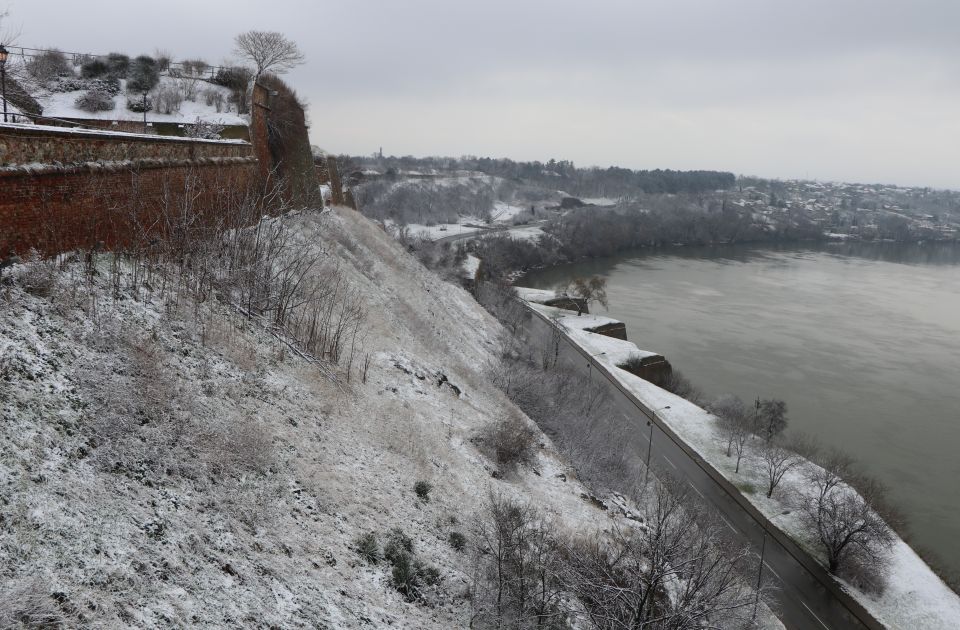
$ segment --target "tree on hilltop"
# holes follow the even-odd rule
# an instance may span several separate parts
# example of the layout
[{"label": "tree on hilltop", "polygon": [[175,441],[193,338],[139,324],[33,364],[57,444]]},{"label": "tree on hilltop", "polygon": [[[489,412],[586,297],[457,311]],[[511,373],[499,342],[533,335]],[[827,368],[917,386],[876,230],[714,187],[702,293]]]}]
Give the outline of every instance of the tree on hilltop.
[{"label": "tree on hilltop", "polygon": [[256,68],[256,78],[268,71],[278,75],[304,63],[306,58],[296,43],[278,32],[252,30],[235,36],[235,54],[253,63]]}]

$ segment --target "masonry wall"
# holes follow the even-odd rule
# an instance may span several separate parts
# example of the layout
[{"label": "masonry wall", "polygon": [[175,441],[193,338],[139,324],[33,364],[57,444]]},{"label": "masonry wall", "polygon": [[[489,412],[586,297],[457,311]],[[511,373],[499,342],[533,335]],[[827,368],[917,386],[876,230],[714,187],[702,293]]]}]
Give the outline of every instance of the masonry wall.
[{"label": "masonry wall", "polygon": [[0,253],[15,252],[21,255],[33,248],[47,255],[62,251],[95,248],[118,249],[162,235],[169,220],[187,215],[198,221],[214,222],[218,210],[222,210],[258,180],[256,161],[250,157],[207,158],[205,162],[168,161],[90,166],[34,168],[29,174],[10,169],[0,170]]},{"label": "masonry wall", "polygon": [[203,158],[247,157],[252,155],[251,145],[245,142],[231,141],[210,141],[171,137],[36,126],[32,125],[5,125],[0,128],[0,167],[28,164],[75,164],[92,162],[128,161],[145,159],[192,160]]},{"label": "masonry wall", "polygon": [[[216,222],[216,213],[224,211],[235,198],[263,185],[263,173],[270,170],[258,161],[255,146],[243,141],[217,141],[25,125],[0,125],[0,258],[11,251],[21,255],[33,248],[46,254],[67,250],[93,247],[118,248],[161,234],[170,217],[187,213],[198,220]],[[255,129],[266,125],[255,116]]]}]

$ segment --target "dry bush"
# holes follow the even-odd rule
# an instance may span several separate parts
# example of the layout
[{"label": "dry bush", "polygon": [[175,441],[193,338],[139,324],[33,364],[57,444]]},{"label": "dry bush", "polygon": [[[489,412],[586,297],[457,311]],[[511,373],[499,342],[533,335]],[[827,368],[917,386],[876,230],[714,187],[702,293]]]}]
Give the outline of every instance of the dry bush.
[{"label": "dry bush", "polygon": [[163,83],[156,88],[153,96],[154,108],[157,113],[164,114],[171,114],[178,113],[184,100],[184,95],[180,88],[175,84],[167,83]]},{"label": "dry bush", "polygon": [[486,426],[481,432],[478,438],[479,446],[484,453],[499,466],[501,472],[511,471],[519,465],[529,464],[533,459],[536,449],[536,431],[521,418],[514,415],[510,415]]},{"label": "dry bush", "polygon": [[35,580],[25,580],[13,586],[0,589],[0,628],[59,628],[66,627],[66,621],[57,607],[51,593]]}]

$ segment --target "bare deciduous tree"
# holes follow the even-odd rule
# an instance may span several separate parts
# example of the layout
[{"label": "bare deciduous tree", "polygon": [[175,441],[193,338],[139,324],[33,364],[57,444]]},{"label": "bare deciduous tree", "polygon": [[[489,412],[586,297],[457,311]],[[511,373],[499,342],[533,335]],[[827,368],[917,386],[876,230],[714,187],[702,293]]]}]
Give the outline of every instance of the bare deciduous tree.
[{"label": "bare deciduous tree", "polygon": [[803,463],[803,459],[793,451],[783,446],[776,440],[771,440],[763,443],[760,454],[768,480],[767,498],[771,497],[774,491],[788,471]]},{"label": "bare deciduous tree", "polygon": [[474,537],[477,542],[474,555],[473,626],[522,629],[527,628],[562,628],[566,613],[563,598],[563,585],[561,581],[561,553],[549,524],[534,508],[491,493],[484,511],[475,523]]},{"label": "bare deciduous tree", "polygon": [[[606,292],[606,279],[596,276],[587,279],[579,277],[574,278],[566,288],[564,292],[574,297],[581,298],[586,306],[594,302],[598,303],[607,308],[608,304],[608,300]],[[578,310],[577,315],[581,315],[583,310],[578,303],[577,306]]]},{"label": "bare deciduous tree", "polygon": [[717,416],[722,433],[726,442],[726,456],[730,458],[735,450],[737,456],[735,473],[739,473],[739,467],[744,454],[746,445],[752,435],[752,419],[750,413],[741,399],[735,396],[726,396],[719,399],[710,406],[710,411]]},{"label": "bare deciduous tree", "polygon": [[637,628],[663,628],[736,627],[748,619],[754,603],[755,593],[741,576],[749,554],[745,549],[721,551],[720,529],[702,525],[689,513],[690,501],[679,484],[658,484],[650,504],[646,528],[627,531],[615,529],[608,540],[595,539],[576,544],[568,551],[570,583],[593,627],[608,630],[631,630]]},{"label": "bare deciduous tree", "polygon": [[252,62],[256,69],[256,78],[269,70],[275,74],[281,74],[305,62],[305,56],[299,48],[297,44],[279,32],[250,30],[235,37],[235,54]]},{"label": "bare deciduous tree", "polygon": [[876,574],[882,574],[885,552],[889,550],[895,539],[893,532],[871,504],[882,499],[883,487],[877,482],[860,482],[859,492],[840,482],[834,471],[826,471],[817,478],[819,492],[802,503],[802,513],[805,521],[815,533],[826,555],[829,572],[834,573],[850,568],[852,564],[858,565],[860,578],[871,582],[867,586],[877,587]]}]

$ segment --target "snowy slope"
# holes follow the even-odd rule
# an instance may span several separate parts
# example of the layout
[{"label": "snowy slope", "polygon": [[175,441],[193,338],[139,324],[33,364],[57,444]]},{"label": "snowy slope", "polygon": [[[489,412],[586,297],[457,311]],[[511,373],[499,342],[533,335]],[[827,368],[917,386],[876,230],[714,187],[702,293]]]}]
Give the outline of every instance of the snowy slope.
[{"label": "snowy slope", "polygon": [[[3,416],[0,454],[0,615],[27,605],[71,626],[146,627],[218,626],[455,628],[469,625],[467,561],[446,542],[452,529],[469,534],[470,521],[491,489],[532,502],[572,531],[608,528],[611,517],[580,497],[583,489],[544,438],[535,466],[502,481],[492,477],[493,466],[470,441],[484,425],[516,410],[481,374],[493,355],[500,326],[465,293],[430,274],[383,231],[350,210],[287,217],[301,238],[337,261],[363,297],[370,314],[362,352],[372,357],[366,384],[356,368],[350,383],[335,383],[220,302],[172,305],[160,297],[160,286],[136,296],[114,295],[106,283],[108,260],[89,288],[81,265],[71,266],[48,297],[30,295],[19,283],[0,290],[0,408]],[[351,543],[364,532],[383,533],[398,526],[414,539],[416,555],[439,570],[442,580],[430,607],[408,603],[390,586],[388,569],[361,561]],[[166,416],[182,420],[183,448],[156,450],[148,439],[117,451],[90,438],[90,429],[149,431],[156,419],[136,402],[150,398]],[[412,488],[419,479],[434,484],[430,502],[418,501]],[[122,421],[143,413],[143,428],[125,429]],[[25,277],[36,267],[21,265],[4,273]],[[441,373],[462,392],[439,382]]]}]

